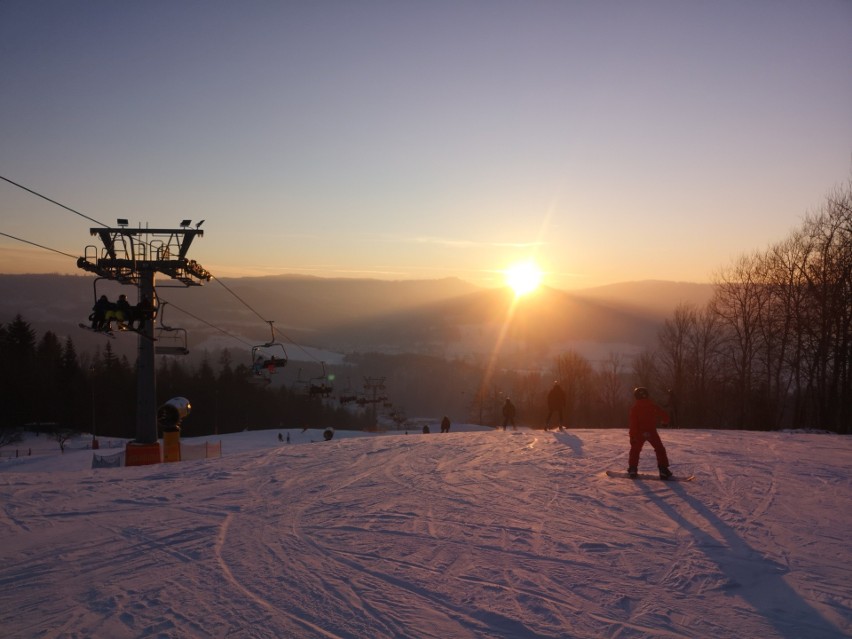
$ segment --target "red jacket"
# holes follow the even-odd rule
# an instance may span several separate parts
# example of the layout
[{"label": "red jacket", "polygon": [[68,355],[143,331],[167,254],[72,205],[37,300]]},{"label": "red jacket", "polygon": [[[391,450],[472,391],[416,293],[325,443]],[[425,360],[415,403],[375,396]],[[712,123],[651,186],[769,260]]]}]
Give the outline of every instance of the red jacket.
[{"label": "red jacket", "polygon": [[655,431],[658,420],[664,425],[668,424],[670,420],[668,413],[657,405],[651,399],[637,399],[629,412],[629,430],[631,434],[637,434]]}]

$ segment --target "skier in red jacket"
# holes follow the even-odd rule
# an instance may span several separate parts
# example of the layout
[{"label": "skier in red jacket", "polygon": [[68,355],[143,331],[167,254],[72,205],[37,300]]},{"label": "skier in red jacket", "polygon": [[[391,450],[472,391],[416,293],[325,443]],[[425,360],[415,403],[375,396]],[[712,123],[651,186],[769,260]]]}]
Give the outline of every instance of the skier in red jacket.
[{"label": "skier in red jacket", "polygon": [[664,426],[668,424],[670,420],[669,414],[651,400],[647,389],[643,387],[636,387],[634,391],[635,402],[629,412],[629,428],[630,448],[628,464],[628,475],[634,478],[638,476],[638,466],[640,453],[646,441],[651,444],[655,452],[660,475],[660,479],[667,480],[672,476],[666,451],[657,431],[657,423],[658,419]]}]

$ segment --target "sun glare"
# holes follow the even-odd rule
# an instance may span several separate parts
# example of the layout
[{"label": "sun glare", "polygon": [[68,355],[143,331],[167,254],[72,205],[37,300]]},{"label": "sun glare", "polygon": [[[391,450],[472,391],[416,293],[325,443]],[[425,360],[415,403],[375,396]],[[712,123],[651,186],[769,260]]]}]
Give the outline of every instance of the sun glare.
[{"label": "sun glare", "polygon": [[506,284],[514,291],[516,296],[520,296],[525,295],[534,291],[539,287],[542,279],[542,272],[535,263],[531,261],[514,264],[505,271]]}]

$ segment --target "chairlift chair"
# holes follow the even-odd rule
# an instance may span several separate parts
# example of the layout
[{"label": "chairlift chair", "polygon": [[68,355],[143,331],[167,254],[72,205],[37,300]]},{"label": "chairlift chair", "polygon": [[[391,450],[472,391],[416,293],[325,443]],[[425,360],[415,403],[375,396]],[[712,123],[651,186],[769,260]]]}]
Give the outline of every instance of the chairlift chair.
[{"label": "chairlift chair", "polygon": [[[125,316],[116,306],[116,302],[110,301],[108,307],[103,310],[103,316],[99,318],[96,317],[96,312],[94,309],[97,305],[101,295],[98,290],[98,283],[102,280],[110,278],[100,277],[96,277],[93,281],[93,310],[88,317],[92,330],[104,330],[94,326],[95,322],[99,322],[108,327],[112,322],[116,322],[116,330],[123,331],[131,330],[130,325],[132,319],[131,315]],[[79,324],[85,327],[84,323]]]},{"label": "chairlift chair", "polygon": [[322,376],[311,378],[309,384],[309,395],[313,396],[327,397],[332,394],[333,388],[329,381],[329,377],[326,373],[324,362],[320,362],[322,369]]},{"label": "chairlift chair", "polygon": [[156,329],[156,334],[155,339],[157,343],[155,347],[155,354],[168,355],[189,355],[187,332],[184,328],[172,327],[165,324],[164,319],[167,302],[163,302],[161,306],[160,315],[160,324]]},{"label": "chairlift chair", "polygon": [[347,384],[346,388],[342,391],[338,397],[340,404],[344,405],[353,402],[357,401],[358,395],[352,388],[351,384],[351,380],[347,377]]},{"label": "chairlift chair", "polygon": [[268,342],[252,347],[252,371],[254,375],[264,377],[276,373],[279,368],[283,368],[288,363],[288,357],[285,349],[283,345],[275,340],[273,322],[269,321],[272,339]]}]

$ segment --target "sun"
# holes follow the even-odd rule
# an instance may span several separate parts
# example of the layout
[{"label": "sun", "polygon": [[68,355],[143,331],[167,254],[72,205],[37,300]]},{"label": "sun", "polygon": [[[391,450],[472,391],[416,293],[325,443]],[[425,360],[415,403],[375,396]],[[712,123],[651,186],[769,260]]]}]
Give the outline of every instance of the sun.
[{"label": "sun", "polygon": [[542,282],[543,273],[533,261],[526,261],[515,264],[504,271],[506,283],[514,292],[516,296],[523,296],[536,290]]}]

